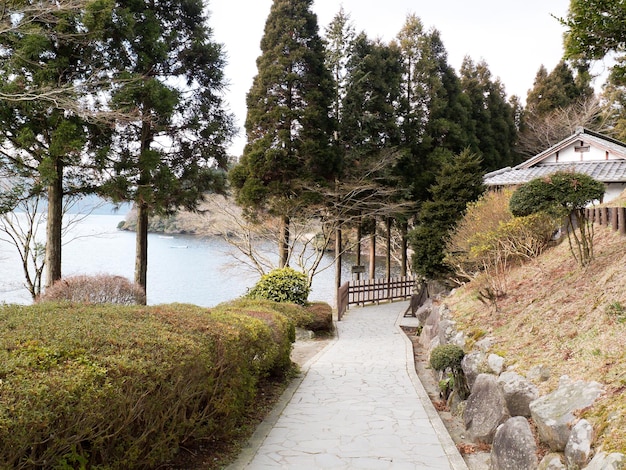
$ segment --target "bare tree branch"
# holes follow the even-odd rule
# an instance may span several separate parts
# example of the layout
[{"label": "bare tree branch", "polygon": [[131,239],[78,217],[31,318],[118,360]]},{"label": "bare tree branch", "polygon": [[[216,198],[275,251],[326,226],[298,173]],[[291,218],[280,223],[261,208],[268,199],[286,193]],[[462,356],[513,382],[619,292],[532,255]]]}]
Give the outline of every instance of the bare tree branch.
[{"label": "bare tree branch", "polygon": [[586,127],[598,132],[607,133],[610,129],[610,124],[602,102],[596,95],[580,100],[567,107],[556,109],[544,115],[538,115],[532,109],[527,112],[524,118],[524,124],[525,128],[520,135],[518,147],[521,154],[528,158],[532,157],[551,147],[574,133],[578,127]]}]

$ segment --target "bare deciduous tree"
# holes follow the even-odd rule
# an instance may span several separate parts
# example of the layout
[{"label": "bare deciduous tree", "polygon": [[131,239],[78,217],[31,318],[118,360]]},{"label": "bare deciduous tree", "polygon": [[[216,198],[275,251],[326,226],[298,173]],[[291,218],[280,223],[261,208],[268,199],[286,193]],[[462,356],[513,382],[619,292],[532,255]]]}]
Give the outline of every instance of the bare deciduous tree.
[{"label": "bare deciduous tree", "polygon": [[578,127],[585,127],[598,132],[609,132],[610,126],[602,101],[596,95],[580,100],[567,107],[556,109],[546,114],[539,114],[530,109],[526,111],[523,119],[524,129],[520,134],[518,148],[520,153],[527,158],[532,157],[549,148],[573,134]]},{"label": "bare deciduous tree", "polygon": [[[355,230],[364,217],[381,220],[396,214],[412,212],[413,204],[401,200],[398,188],[389,184],[389,179],[385,184],[376,176],[391,165],[397,156],[392,152],[388,152],[373,163],[357,177],[349,181],[337,181],[333,187],[305,187],[304,191],[315,192],[321,202],[315,205],[310,204],[294,207],[289,214],[291,243],[286,256],[288,265],[296,266],[308,276],[310,286],[315,275],[329,268],[340,259],[342,255],[353,250],[360,241],[357,236],[331,250],[329,248],[337,236],[338,230]],[[258,214],[254,219],[246,218],[239,209],[225,203],[215,203],[226,222],[222,231],[225,240],[234,248],[232,254],[239,263],[247,266],[260,274],[264,274],[278,266],[278,259],[272,255],[271,247],[275,246],[281,235],[278,220],[266,214]],[[324,263],[324,255],[330,252],[334,254],[332,261]],[[403,246],[399,241],[391,246]]]}]

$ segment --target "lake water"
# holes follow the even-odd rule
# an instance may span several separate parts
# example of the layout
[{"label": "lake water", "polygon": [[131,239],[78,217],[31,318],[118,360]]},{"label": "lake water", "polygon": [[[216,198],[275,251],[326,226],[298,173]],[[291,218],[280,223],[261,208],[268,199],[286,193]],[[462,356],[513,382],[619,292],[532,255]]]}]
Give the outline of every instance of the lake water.
[{"label": "lake water", "polygon": [[[150,305],[175,302],[188,303],[209,307],[241,296],[257,282],[259,275],[236,262],[230,253],[231,247],[222,239],[182,235],[166,236],[149,233],[148,258],[147,300]],[[124,215],[90,215],[74,226],[64,239],[62,269],[64,277],[79,274],[114,274],[134,279],[135,233],[117,230],[118,223],[123,220]],[[0,242],[0,302],[30,304],[30,296],[24,285],[21,263],[15,247],[5,242]],[[309,299],[324,301],[335,306],[335,268],[331,267],[315,276]],[[349,280],[351,264],[349,260],[343,264],[343,281]],[[332,257],[328,254],[321,265],[326,266],[332,265]],[[384,273],[384,265],[380,262],[380,268]]]}]

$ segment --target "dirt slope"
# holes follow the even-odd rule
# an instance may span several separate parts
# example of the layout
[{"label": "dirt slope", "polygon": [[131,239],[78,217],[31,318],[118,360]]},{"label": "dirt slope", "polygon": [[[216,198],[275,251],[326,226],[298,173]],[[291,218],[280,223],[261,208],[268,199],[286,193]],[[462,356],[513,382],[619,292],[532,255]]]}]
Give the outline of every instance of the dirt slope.
[{"label": "dirt slope", "polygon": [[462,287],[444,301],[451,309],[460,327],[476,339],[486,335],[495,337],[497,341],[491,352],[503,355],[508,365],[524,375],[531,367],[543,364],[551,369],[551,378],[539,385],[543,394],[555,389],[560,376],[567,375],[573,379],[594,380],[605,384],[606,392],[601,401],[582,414],[592,422],[597,433],[596,446],[604,446],[604,450],[626,452],[626,239],[605,227],[595,227],[595,258],[591,265],[584,269],[579,268],[570,254],[567,241],[543,254],[539,259],[513,270],[507,278],[507,295],[498,301],[498,310],[478,301],[477,289],[482,281],[478,279]]}]

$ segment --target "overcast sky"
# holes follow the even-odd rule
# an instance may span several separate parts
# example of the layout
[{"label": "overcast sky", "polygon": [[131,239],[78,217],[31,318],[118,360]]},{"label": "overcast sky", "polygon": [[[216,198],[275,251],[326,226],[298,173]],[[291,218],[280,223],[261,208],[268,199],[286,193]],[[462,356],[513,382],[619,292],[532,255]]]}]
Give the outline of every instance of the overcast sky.
[{"label": "overcast sky", "polygon": [[[535,75],[542,63],[550,72],[560,60],[563,52],[562,39],[565,30],[553,16],[565,17],[569,6],[569,0],[347,0],[341,2],[330,0],[314,0],[313,11],[317,14],[321,34],[342,6],[350,16],[357,32],[365,31],[369,38],[380,38],[386,41],[393,39],[401,29],[408,14],[414,13],[421,19],[426,29],[435,28],[440,31],[443,43],[448,53],[449,64],[458,71],[464,57],[468,55],[476,62],[484,60],[488,65],[493,77],[499,77],[509,96],[516,95],[525,100],[527,92],[532,87]],[[239,156],[245,142],[243,127],[246,113],[245,98],[256,72],[256,59],[260,53],[259,45],[272,0],[207,0],[210,13],[209,24],[214,33],[214,39],[225,46],[228,63],[225,71],[229,85],[227,99],[230,109],[236,116],[240,134],[230,149],[231,154]]]}]

